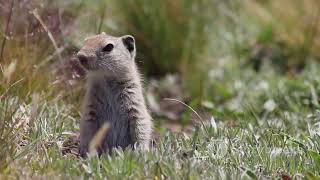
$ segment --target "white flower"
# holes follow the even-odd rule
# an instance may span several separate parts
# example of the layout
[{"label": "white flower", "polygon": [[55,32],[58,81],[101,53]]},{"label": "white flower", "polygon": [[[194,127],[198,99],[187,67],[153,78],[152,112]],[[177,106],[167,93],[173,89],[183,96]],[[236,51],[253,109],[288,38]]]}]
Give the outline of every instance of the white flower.
[{"label": "white flower", "polygon": [[265,102],[263,106],[265,110],[269,111],[270,112],[271,112],[275,109],[277,105],[273,99],[269,99],[269,100]]}]

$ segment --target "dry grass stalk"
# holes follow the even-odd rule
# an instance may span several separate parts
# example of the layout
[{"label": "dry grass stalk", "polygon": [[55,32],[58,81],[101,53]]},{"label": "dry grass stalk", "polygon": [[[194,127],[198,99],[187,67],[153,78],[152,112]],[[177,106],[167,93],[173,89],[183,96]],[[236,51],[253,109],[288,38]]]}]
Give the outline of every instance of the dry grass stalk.
[{"label": "dry grass stalk", "polygon": [[89,147],[89,152],[90,156],[94,156],[92,155],[96,154],[98,148],[101,144],[108,131],[109,127],[110,129],[110,124],[108,123],[104,123],[99,130],[95,135],[91,141]]}]

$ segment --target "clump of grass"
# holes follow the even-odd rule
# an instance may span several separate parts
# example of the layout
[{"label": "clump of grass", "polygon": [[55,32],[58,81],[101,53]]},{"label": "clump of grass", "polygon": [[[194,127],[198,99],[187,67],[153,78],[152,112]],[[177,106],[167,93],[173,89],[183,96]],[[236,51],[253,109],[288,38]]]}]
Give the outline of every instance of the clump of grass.
[{"label": "clump of grass", "polygon": [[244,2],[243,6],[250,16],[250,14],[255,16],[254,21],[258,22],[256,28],[260,29],[257,36],[253,49],[253,51],[259,51],[261,57],[254,57],[262,59],[264,58],[271,60],[276,66],[280,66],[281,70],[299,72],[304,68],[306,64],[313,60],[319,60],[320,55],[318,49],[320,48],[320,44],[318,40],[320,37],[320,6],[319,1],[313,0],[307,2],[305,1],[291,1],[287,0],[281,1],[268,1],[262,2],[254,0]]},{"label": "clump of grass", "polygon": [[[0,19],[0,22],[4,24],[10,33],[4,32],[2,37],[6,42],[2,44],[1,52],[0,77],[0,91],[4,97],[9,94],[5,93],[9,91],[11,95],[15,95],[21,98],[27,98],[31,91],[40,93],[46,91],[48,96],[54,97],[57,93],[63,94],[63,90],[58,92],[56,87],[69,87],[68,78],[72,72],[65,73],[65,71],[61,71],[61,67],[68,63],[72,52],[70,49],[71,45],[66,42],[63,38],[68,34],[69,29],[61,29],[61,27],[66,27],[72,23],[72,14],[61,10],[60,4],[48,1],[29,0],[16,2],[12,4],[12,11],[3,14]],[[4,7],[14,1],[3,2]],[[20,17],[25,17],[24,21]],[[68,7],[73,5],[66,4]]]},{"label": "clump of grass", "polygon": [[25,16],[29,18],[33,16],[26,12],[27,8],[25,9],[21,8],[22,2],[17,2],[12,4],[12,12],[3,15],[1,21],[3,22],[7,21],[6,27],[10,33],[5,34],[4,38],[6,38],[5,44],[3,44],[1,62],[1,91],[3,96],[6,96],[5,92],[10,90],[10,94],[15,94],[21,97],[26,96],[31,91],[36,91],[47,87],[48,77],[47,75],[40,76],[40,74],[46,72],[39,69],[38,64],[48,56],[52,50],[49,43],[43,35],[41,37],[40,29],[34,29],[30,28],[30,23],[26,21],[22,23],[18,16]]},{"label": "clump of grass", "polygon": [[2,162],[0,166],[0,172],[3,172],[8,166],[11,161],[14,160],[16,149],[17,144],[16,140],[16,134],[18,133],[19,127],[17,127],[18,121],[13,121],[12,119],[16,112],[18,108],[18,105],[17,98],[13,98],[11,99],[1,100],[0,116],[1,120],[0,125],[0,161]]},{"label": "clump of grass", "polygon": [[37,66],[44,57],[46,53],[41,49],[37,45],[35,46],[31,44],[27,46],[21,45],[22,41],[17,39],[8,41],[6,49],[10,49],[10,51],[5,53],[3,60],[1,63],[3,71],[0,76],[2,77],[1,88],[2,93],[3,92],[11,90],[10,94],[15,94],[21,97],[25,97],[29,92],[40,91],[45,89],[43,88],[49,88],[48,82],[52,80],[49,73],[43,69],[41,69]]},{"label": "clump of grass", "polygon": [[[152,2],[144,0],[127,0],[123,1],[114,1],[112,9],[114,13],[114,21],[118,24],[117,34],[121,33],[129,33],[135,36],[138,48],[138,63],[142,66],[147,75],[163,75],[169,72],[187,72],[189,68],[201,60],[199,55],[204,52],[208,42],[208,37],[210,22],[209,14],[211,9],[210,2],[206,0],[194,1],[188,0],[168,1],[170,0]],[[125,10],[122,7],[130,7]]]}]

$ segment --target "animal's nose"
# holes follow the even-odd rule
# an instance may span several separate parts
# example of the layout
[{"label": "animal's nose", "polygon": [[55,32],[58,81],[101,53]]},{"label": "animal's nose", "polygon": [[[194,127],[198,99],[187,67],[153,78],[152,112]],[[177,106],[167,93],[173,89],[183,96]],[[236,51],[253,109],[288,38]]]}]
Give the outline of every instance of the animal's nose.
[{"label": "animal's nose", "polygon": [[78,58],[80,63],[83,65],[87,65],[88,63],[88,57],[86,56],[87,55],[81,52],[78,52],[77,55]]}]

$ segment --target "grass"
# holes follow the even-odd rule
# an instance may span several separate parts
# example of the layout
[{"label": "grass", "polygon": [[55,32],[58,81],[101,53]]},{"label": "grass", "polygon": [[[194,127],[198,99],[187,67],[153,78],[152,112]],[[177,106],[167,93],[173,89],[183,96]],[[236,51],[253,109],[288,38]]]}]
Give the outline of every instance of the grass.
[{"label": "grass", "polygon": [[[319,65],[316,52],[317,40],[310,44],[306,43],[313,37],[317,37],[317,23],[307,27],[300,25],[295,29],[289,23],[293,20],[277,11],[280,2],[253,3],[245,4],[251,11],[245,9],[241,3],[211,1],[215,6],[209,6],[206,0],[200,1],[180,0],[175,2],[167,1],[151,3],[143,0],[134,1],[140,5],[122,13],[116,9],[134,2],[130,0],[108,3],[100,1],[89,3],[85,1],[56,2],[29,0],[34,2],[39,14],[38,19],[31,13],[25,14],[21,5],[13,11],[11,24],[15,29],[6,41],[1,60],[0,77],[0,178],[17,179],[51,178],[56,179],[177,179],[254,179],[265,178],[320,179],[320,80]],[[185,125],[192,124],[191,131],[170,132],[165,128],[163,119],[154,115],[156,137],[149,152],[136,152],[129,150],[114,150],[113,155],[105,155],[100,158],[93,156],[87,159],[79,159],[77,151],[80,113],[79,108],[81,83],[69,83],[77,80],[62,75],[59,62],[69,60],[76,50],[78,44],[86,34],[102,32],[104,28],[120,33],[131,33],[135,35],[141,60],[148,60],[145,71],[152,71],[153,66],[159,68],[157,75],[169,72],[191,72],[188,77],[183,77],[186,93],[190,93],[188,104],[203,116],[203,122],[192,118],[192,111],[186,111],[180,119]],[[264,63],[258,72],[242,62],[247,60],[255,47],[255,43],[278,48],[279,52],[287,52],[276,57],[277,60],[286,61],[293,49],[308,49],[308,51],[296,51],[298,60],[306,63],[299,73],[283,73],[284,69],[280,66]],[[210,9],[213,29],[208,32],[202,28],[208,23],[208,17],[193,17],[202,14],[193,6],[206,7],[204,16]],[[312,12],[316,12],[317,8],[303,3],[303,12],[309,12],[308,17],[316,18]],[[299,5],[298,0],[293,3],[284,1],[288,11]],[[280,26],[288,27],[291,39],[287,39]],[[25,16],[32,20],[20,24],[17,17]],[[251,13],[258,15],[249,22],[245,20]],[[86,22],[89,21],[97,20],[91,27]],[[109,17],[114,18],[117,23],[111,24]],[[5,16],[1,16],[0,23],[6,22]],[[285,42],[285,46],[278,45],[278,41]],[[48,26],[48,32],[43,31],[43,26]],[[302,33],[298,37],[293,29]],[[269,19],[268,12],[276,17]],[[39,17],[43,20],[43,25],[39,24]],[[194,34],[200,34],[198,39],[194,38]],[[295,13],[294,21],[300,16]],[[178,11],[173,7],[180,7],[184,6]],[[61,49],[59,57],[56,48]],[[59,19],[60,25],[53,24]],[[145,43],[144,38],[151,40]],[[295,38],[303,40],[295,42]],[[283,17],[276,22],[277,17]],[[68,71],[68,76],[74,75]],[[202,57],[199,52],[204,52]]]},{"label": "grass", "polygon": [[[37,104],[31,101],[29,103],[9,96],[1,100],[1,111],[0,115],[3,120],[0,131],[2,135],[1,172],[4,177],[11,177],[46,178],[50,177],[61,178],[75,178],[79,177],[103,179],[104,178],[117,179],[125,177],[129,179],[152,178],[159,178],[182,179],[188,177],[192,179],[205,178],[232,179],[268,177],[277,178],[282,176],[314,178],[319,177],[320,125],[319,117],[320,111],[317,99],[318,92],[313,92],[313,87],[319,87],[320,77],[317,71],[320,65],[314,65],[297,78],[285,78],[278,74],[271,75],[267,72],[256,75],[249,69],[242,71],[237,80],[229,79],[224,80],[225,84],[243,83],[248,85],[228,87],[233,93],[232,97],[227,101],[240,104],[238,109],[232,110],[233,106],[226,102],[211,110],[211,115],[216,118],[198,125],[189,133],[172,133],[161,130],[161,122],[156,120],[156,128],[161,138],[155,141],[150,152],[140,153],[129,150],[115,150],[112,156],[106,155],[100,158],[94,156],[86,160],[81,160],[71,153],[66,153],[68,148],[67,141],[74,139],[74,133],[79,131],[79,114],[72,105],[66,105],[61,100],[50,102],[40,96]],[[266,104],[271,98],[274,102],[274,106]],[[239,94],[243,94],[244,98],[239,98]],[[263,81],[264,85],[256,84]]]},{"label": "grass", "polygon": [[[320,11],[320,5],[318,1],[310,1],[306,3],[298,1],[266,1],[262,2],[253,0],[244,2],[244,9],[251,17],[251,25],[255,20],[256,22],[252,24],[261,24],[256,27],[258,33],[257,38],[253,44],[271,48],[274,54],[269,59],[273,60],[277,66],[283,66],[281,70],[290,71],[300,71],[308,63],[315,60],[319,61],[319,55],[317,50],[319,46],[317,39],[319,39],[320,23],[319,25]],[[287,7],[282,10],[281,11],[282,7]]]},{"label": "grass", "polygon": [[[119,28],[115,29],[116,33],[128,33],[134,35],[137,41],[137,45],[142,53],[138,53],[138,62],[146,75],[160,76],[165,74],[180,71],[178,72],[184,73],[190,69],[196,63],[194,60],[199,58],[201,54],[203,54],[208,42],[207,37],[209,33],[210,23],[212,19],[210,15],[211,9],[207,7],[212,5],[210,1],[204,0],[195,1],[189,0],[180,0],[173,2],[168,0],[151,2],[144,0],[125,0],[123,1],[114,1],[110,9],[114,14],[113,19]],[[124,7],[132,7],[123,12],[122,8]]]}]

